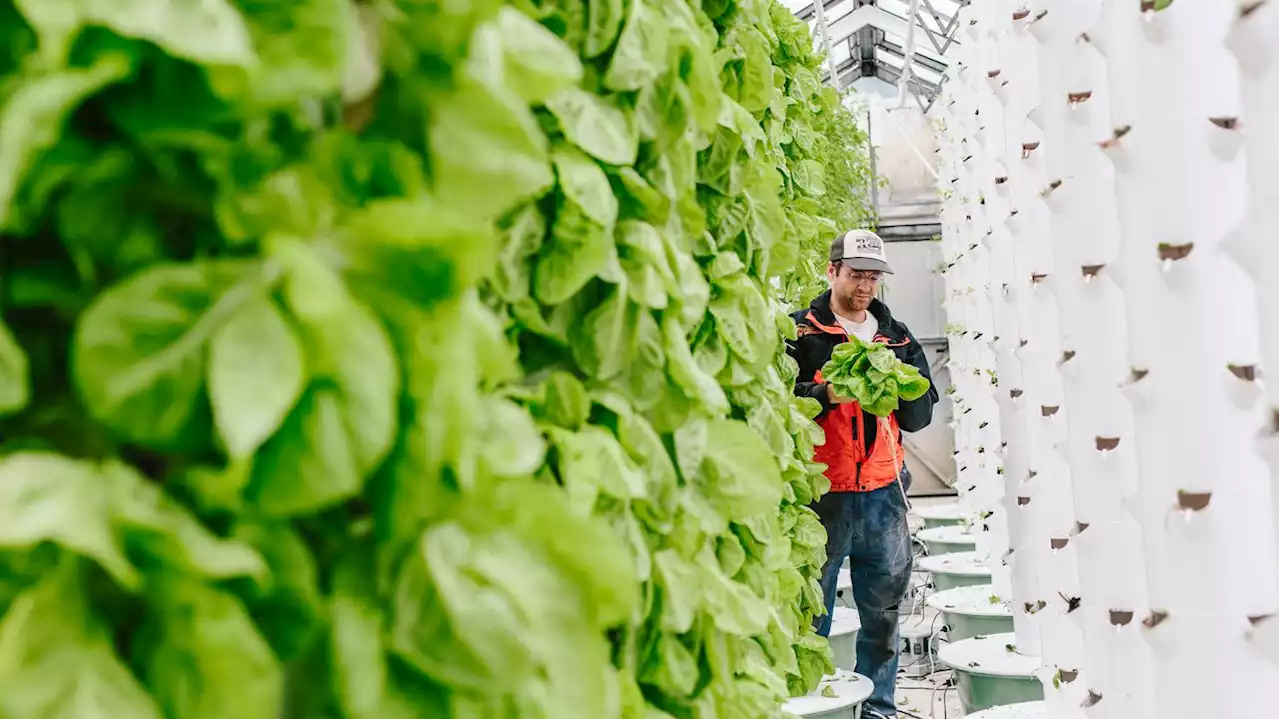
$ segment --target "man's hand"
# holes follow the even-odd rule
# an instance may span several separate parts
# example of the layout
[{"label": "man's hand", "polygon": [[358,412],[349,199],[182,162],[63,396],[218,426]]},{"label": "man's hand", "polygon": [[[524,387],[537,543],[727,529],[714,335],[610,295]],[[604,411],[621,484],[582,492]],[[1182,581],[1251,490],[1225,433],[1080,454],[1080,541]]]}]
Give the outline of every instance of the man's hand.
[{"label": "man's hand", "polygon": [[837,394],[833,385],[827,382],[826,386],[828,399],[831,404],[840,404],[851,403],[857,401],[852,398],[843,397]]}]

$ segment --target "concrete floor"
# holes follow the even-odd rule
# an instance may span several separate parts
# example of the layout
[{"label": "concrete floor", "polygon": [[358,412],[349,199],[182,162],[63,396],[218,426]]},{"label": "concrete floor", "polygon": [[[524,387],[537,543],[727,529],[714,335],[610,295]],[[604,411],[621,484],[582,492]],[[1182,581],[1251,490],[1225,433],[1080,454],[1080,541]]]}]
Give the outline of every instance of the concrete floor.
[{"label": "concrete floor", "polygon": [[900,677],[898,681],[897,698],[901,719],[912,719],[916,717],[924,719],[959,719],[963,714],[956,689],[944,687],[951,673],[947,671],[929,677],[918,679],[911,679]]}]

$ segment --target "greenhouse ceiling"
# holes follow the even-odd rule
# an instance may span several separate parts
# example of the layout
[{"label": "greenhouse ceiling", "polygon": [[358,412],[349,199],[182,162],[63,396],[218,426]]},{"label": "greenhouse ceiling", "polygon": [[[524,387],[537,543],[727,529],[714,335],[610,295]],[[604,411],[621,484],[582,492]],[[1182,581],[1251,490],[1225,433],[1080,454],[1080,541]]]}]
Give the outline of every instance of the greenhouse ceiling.
[{"label": "greenhouse ceiling", "polygon": [[[891,86],[897,86],[903,73],[908,30],[914,4],[916,24],[909,83],[915,97],[922,109],[927,109],[938,92],[948,61],[946,56],[953,45],[959,44],[956,15],[969,0],[855,0],[826,0],[822,4],[822,14],[826,21],[839,88],[848,88],[861,78],[875,78]],[[818,45],[823,43],[814,0],[783,0],[785,5],[799,18],[808,22]]]}]

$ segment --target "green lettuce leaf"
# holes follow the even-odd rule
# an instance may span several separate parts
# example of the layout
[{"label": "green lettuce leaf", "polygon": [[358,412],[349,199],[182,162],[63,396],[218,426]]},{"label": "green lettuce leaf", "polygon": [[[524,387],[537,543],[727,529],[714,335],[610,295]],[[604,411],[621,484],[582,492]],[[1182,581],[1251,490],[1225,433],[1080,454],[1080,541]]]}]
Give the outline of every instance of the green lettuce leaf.
[{"label": "green lettuce leaf", "polygon": [[[830,487],[812,453],[823,440],[815,401],[793,397],[797,368],[782,342],[796,337],[789,313],[817,293],[831,236],[869,223],[867,140],[823,73],[807,25],[777,3],[663,0],[485,0],[462,3],[325,0],[22,0],[0,8],[0,228],[4,253],[0,337],[0,717],[372,718],[666,719],[778,717],[785,695],[811,692],[831,665],[826,641],[813,634],[826,536],[809,505]],[[928,390],[921,377],[878,354],[837,349],[873,409]]]},{"label": "green lettuce leaf", "polygon": [[915,367],[899,361],[891,349],[881,343],[867,343],[852,335],[848,342],[842,343],[833,350],[832,357],[822,369],[822,378],[833,386],[838,395],[856,400],[864,410],[876,416],[887,417],[898,408],[901,400],[913,401],[926,394],[931,384]]}]

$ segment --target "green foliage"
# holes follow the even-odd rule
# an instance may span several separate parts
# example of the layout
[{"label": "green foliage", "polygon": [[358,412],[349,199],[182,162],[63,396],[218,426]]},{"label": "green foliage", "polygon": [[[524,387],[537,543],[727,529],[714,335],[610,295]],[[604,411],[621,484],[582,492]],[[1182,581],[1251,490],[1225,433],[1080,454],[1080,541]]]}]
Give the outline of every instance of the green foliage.
[{"label": "green foliage", "polygon": [[776,295],[803,291],[835,230],[861,221],[862,139],[833,92],[820,88],[808,30],[778,3],[665,0],[534,0],[458,3],[223,0],[16,0],[0,7],[0,528],[0,719],[52,716],[212,719],[324,718],[667,719],[779,717],[783,697],[812,690],[832,664],[826,642],[813,633],[826,534],[807,504],[829,488],[813,458],[816,402],[791,395],[796,369],[780,342],[793,328]]},{"label": "green foliage", "polygon": [[867,343],[855,336],[850,336],[849,341],[836,345],[831,358],[821,370],[823,378],[832,385],[838,395],[856,400],[865,411],[880,417],[887,417],[898,408],[900,399],[910,401],[923,396],[930,388],[929,380],[922,376],[917,368],[898,360],[892,349],[881,343]]},{"label": "green foliage", "polygon": [[776,161],[786,178],[783,190],[783,203],[796,244],[797,260],[794,271],[782,274],[781,298],[791,306],[805,305],[826,288],[825,272],[831,243],[841,232],[860,227],[874,229],[875,219],[870,193],[872,186],[883,182],[872,174],[867,144],[868,138],[844,103],[847,99],[831,88],[820,84],[822,60],[809,41],[807,27],[794,25],[781,17],[787,11],[779,4],[771,11],[777,21],[776,33],[782,41],[772,60],[790,80],[785,87],[785,120],[778,122],[780,115],[765,118],[764,127],[768,137],[783,151]]}]

